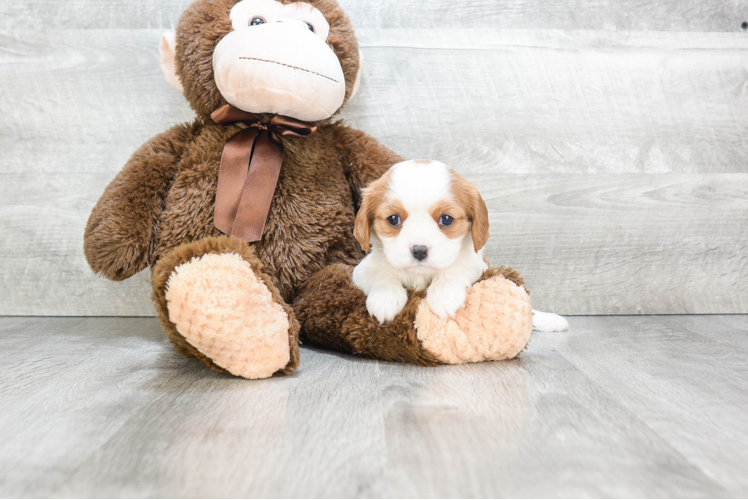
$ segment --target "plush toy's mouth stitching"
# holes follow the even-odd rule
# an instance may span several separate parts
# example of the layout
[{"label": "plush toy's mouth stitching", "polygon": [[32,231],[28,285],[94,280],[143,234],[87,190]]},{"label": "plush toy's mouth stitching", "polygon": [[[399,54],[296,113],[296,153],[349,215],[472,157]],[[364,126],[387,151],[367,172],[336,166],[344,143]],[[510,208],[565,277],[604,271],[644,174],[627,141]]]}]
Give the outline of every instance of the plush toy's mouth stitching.
[{"label": "plush toy's mouth stitching", "polygon": [[249,57],[241,57],[238,59],[245,60],[253,60],[263,62],[276,64],[287,67],[299,70],[316,75],[329,80],[337,84],[339,83],[338,81],[325,75],[312,71],[302,68],[274,61],[257,58]]}]

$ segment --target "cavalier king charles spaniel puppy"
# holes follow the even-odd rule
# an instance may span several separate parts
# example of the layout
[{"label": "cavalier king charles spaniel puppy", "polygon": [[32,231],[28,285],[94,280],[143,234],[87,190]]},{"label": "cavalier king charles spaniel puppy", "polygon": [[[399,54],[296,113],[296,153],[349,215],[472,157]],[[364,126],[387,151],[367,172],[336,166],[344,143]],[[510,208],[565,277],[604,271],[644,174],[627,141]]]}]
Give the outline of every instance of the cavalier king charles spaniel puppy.
[{"label": "cavalier king charles spaniel puppy", "polygon": [[[434,313],[443,318],[451,317],[465,302],[467,289],[477,281],[490,264],[483,250],[489,236],[488,209],[477,188],[444,164],[427,160],[413,160],[397,164],[363,190],[361,205],[355,223],[355,235],[365,252],[371,251],[353,271],[353,283],[367,295],[367,310],[381,323],[393,320],[403,309],[407,301],[407,289],[427,290],[426,301]],[[534,328],[545,331],[558,331],[568,329],[566,321],[558,315],[533,311]]]}]

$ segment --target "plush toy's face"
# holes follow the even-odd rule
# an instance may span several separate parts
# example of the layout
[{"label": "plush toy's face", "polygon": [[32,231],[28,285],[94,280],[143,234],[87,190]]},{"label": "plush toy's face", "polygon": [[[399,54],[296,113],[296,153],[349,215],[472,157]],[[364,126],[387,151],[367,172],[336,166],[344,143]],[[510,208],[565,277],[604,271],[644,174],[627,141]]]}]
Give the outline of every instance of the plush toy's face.
[{"label": "plush toy's face", "polygon": [[301,2],[283,5],[274,0],[243,0],[233,7],[230,18],[234,30],[221,40],[213,53],[213,65],[216,84],[223,97],[231,104],[245,111],[275,113],[309,121],[316,121],[330,117],[342,106],[345,96],[345,81],[341,65],[336,55],[326,42],[330,27],[322,13],[310,4]]},{"label": "plush toy's face", "polygon": [[162,69],[167,80],[182,91],[199,114],[207,115],[227,102],[244,111],[255,113],[272,113],[312,122],[327,119],[337,112],[358,87],[359,58],[356,40],[347,18],[334,0],[316,0],[292,3],[275,0],[198,0],[181,17],[176,36],[165,34],[160,47]]}]

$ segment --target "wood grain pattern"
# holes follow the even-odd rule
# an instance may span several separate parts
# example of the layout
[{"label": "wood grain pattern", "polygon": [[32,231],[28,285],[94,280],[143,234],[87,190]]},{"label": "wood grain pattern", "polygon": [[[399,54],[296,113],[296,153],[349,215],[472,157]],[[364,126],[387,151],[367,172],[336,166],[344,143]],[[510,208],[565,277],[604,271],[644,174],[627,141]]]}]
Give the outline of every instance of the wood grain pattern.
[{"label": "wood grain pattern", "polygon": [[[656,2],[642,2],[638,0],[463,0],[456,6],[452,0],[385,0],[377,1],[338,0],[358,28],[474,28],[517,29],[566,29],[717,32],[741,31],[741,23],[748,19],[748,8],[743,2],[734,0],[713,0],[706,2],[695,0],[664,0]],[[25,0],[21,3],[3,0],[0,4],[0,29],[52,27],[99,29],[104,28],[123,29],[172,28],[191,0],[90,0],[74,2],[61,2],[53,0]]]},{"label": "wood grain pattern", "polygon": [[706,315],[702,316],[688,316],[688,322],[677,316],[663,316],[658,318],[658,321],[666,327],[674,329],[686,330],[692,334],[705,337],[712,341],[722,344],[743,353],[748,357],[748,352],[743,344],[743,340],[748,334],[748,325],[735,320],[734,316],[717,316]]},{"label": "wood grain pattern", "polygon": [[468,171],[527,173],[589,173],[746,172],[748,153],[742,145],[748,126],[748,95],[745,76],[748,71],[748,37],[725,34],[568,32],[476,30],[361,30],[365,69],[362,92],[343,113],[353,125],[367,131],[409,158],[436,158]]},{"label": "wood grain pattern", "polygon": [[[503,176],[492,174],[467,174],[467,178],[480,186],[490,210],[492,236],[486,249],[494,264],[509,264],[524,272],[536,308],[568,314],[593,314],[716,313],[748,310],[748,232],[748,174],[680,175],[564,175]],[[2,302],[5,314],[74,315],[152,315],[147,272],[117,285],[91,275],[80,250],[85,219],[96,196],[83,200],[78,192],[96,192],[94,186],[102,190],[107,181],[106,175],[69,174],[63,179],[22,173],[0,185],[0,196],[9,197],[35,182],[39,188],[36,195],[27,195],[26,205],[5,209],[13,232],[22,238],[0,241],[8,265],[0,273],[3,288],[12,292]],[[28,280],[23,277],[40,276],[53,286],[39,286],[39,278]]]},{"label": "wood grain pattern", "polygon": [[[362,30],[361,39],[365,60],[362,92],[342,114],[351,124],[366,131],[406,157],[435,157],[466,171],[590,173],[721,173],[746,171],[748,152],[742,147],[748,121],[745,75],[748,70],[748,37],[726,34],[670,34],[517,32],[442,30]],[[185,101],[161,79],[156,50],[160,31],[50,30],[41,35],[33,32],[8,34],[0,39],[7,50],[0,56],[2,93],[6,119],[0,123],[0,145],[6,153],[7,170],[39,168],[64,162],[64,168],[89,169],[109,160],[124,160],[142,142],[171,125],[193,117]],[[122,163],[104,164],[111,173]]]},{"label": "wood grain pattern", "polygon": [[694,175],[572,175],[505,177],[483,174],[466,176],[480,187],[490,209],[492,236],[486,249],[494,264],[509,264],[524,272],[535,308],[570,314],[703,314],[748,310],[748,286],[743,284],[748,276],[748,190],[748,174]]},{"label": "wood grain pattern", "polygon": [[[748,40],[743,34],[577,31],[360,29],[365,68],[362,92],[342,114],[352,126],[360,127],[406,157],[440,158],[480,184],[492,210],[493,237],[488,250],[495,262],[511,264],[527,275],[536,306],[569,314],[672,313],[736,313],[748,311],[746,276],[746,164]],[[0,272],[0,315],[152,315],[147,272],[119,285],[94,277],[82,258],[82,232],[89,212],[106,185],[141,143],[172,125],[194,116],[187,105],[160,77],[156,50],[160,29],[60,29],[0,31],[0,214],[0,250],[6,258]],[[132,2],[132,9],[153,5]]]},{"label": "wood grain pattern", "polygon": [[[736,348],[710,340],[708,336],[717,332],[714,327],[692,324],[691,317],[674,317],[663,323],[652,317],[637,318],[623,317],[619,318],[576,318],[573,331],[558,353],[579,370],[615,397],[625,409],[648,423],[649,428],[670,443],[674,451],[684,456],[708,477],[729,491],[746,487],[745,466],[748,461],[748,447],[734,447],[733,443],[748,439],[748,428],[745,424],[745,416],[748,412],[748,388],[743,381],[748,378],[748,368],[744,362],[748,337],[743,336]],[[745,320],[731,317],[728,323],[745,329]],[[720,394],[733,394],[729,400],[722,399]]]},{"label": "wood grain pattern", "polygon": [[[528,349],[516,361],[433,368],[367,360],[303,347],[301,369],[291,377],[252,382],[215,374],[173,351],[154,319],[0,318],[0,349],[6,360],[0,367],[0,496],[7,497],[610,497],[742,497],[748,494],[748,480],[743,472],[748,441],[744,420],[746,411],[745,364],[748,336],[736,337],[736,350],[709,338],[715,331],[691,317],[572,317],[570,334],[534,334]],[[745,331],[747,316],[695,318]]]}]

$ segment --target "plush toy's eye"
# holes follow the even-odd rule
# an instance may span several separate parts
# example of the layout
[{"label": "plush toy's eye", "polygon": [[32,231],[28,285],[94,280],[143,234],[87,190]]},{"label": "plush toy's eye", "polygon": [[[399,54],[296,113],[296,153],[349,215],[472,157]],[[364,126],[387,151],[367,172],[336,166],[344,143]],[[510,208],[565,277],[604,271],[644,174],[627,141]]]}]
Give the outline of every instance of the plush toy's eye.
[{"label": "plush toy's eye", "polygon": [[266,22],[266,20],[264,18],[260,17],[255,17],[253,18],[252,18],[249,24],[251,26],[255,26],[259,25],[267,23]]},{"label": "plush toy's eye", "polygon": [[309,30],[313,32],[314,34],[315,30],[315,29],[313,25],[309,23],[306,23],[307,27],[308,25]]},{"label": "plush toy's eye", "polygon": [[453,217],[452,217],[448,215],[442,215],[439,220],[439,224],[442,226],[450,226],[454,221]]},{"label": "plush toy's eye", "polygon": [[387,220],[391,226],[399,226],[401,223],[401,219],[399,215],[393,215],[387,218]]}]

